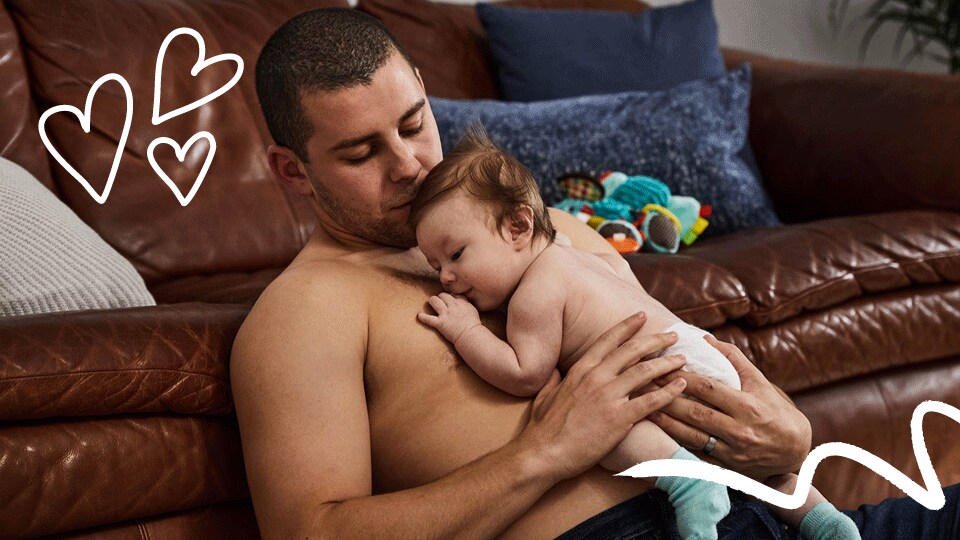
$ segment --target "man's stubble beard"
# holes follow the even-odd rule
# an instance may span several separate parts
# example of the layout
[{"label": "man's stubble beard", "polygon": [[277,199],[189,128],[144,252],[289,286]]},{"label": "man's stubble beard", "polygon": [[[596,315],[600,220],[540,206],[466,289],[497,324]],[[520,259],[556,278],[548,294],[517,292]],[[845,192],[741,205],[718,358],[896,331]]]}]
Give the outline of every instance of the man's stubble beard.
[{"label": "man's stubble beard", "polygon": [[337,224],[345,230],[357,236],[376,243],[388,246],[402,248],[410,248],[417,245],[415,231],[409,223],[403,222],[392,222],[371,220],[368,212],[350,207],[329,194],[319,182],[313,182],[318,198],[318,204]]}]

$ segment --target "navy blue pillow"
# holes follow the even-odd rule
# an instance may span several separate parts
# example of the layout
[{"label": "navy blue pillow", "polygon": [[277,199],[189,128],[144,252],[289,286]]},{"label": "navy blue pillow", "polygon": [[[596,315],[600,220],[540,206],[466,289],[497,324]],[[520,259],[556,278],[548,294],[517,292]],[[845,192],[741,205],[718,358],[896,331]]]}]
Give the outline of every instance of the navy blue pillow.
[{"label": "navy blue pillow", "polygon": [[[719,44],[719,34],[711,0],[693,0],[680,4],[647,9],[639,13],[513,8],[479,3],[475,10],[485,29],[503,95],[509,101],[533,101],[618,92],[663,90],[694,80],[717,77],[726,72]],[[759,179],[761,174],[751,147],[746,143],[739,155]]]},{"label": "navy blue pillow", "polygon": [[485,29],[503,95],[509,101],[534,101],[594,94],[663,90],[689,81],[720,76],[725,72],[711,0],[695,0],[682,4],[649,9],[636,13],[572,10],[513,8],[484,3],[477,4],[476,12]]},{"label": "navy blue pillow", "polygon": [[448,153],[472,123],[481,122],[493,141],[514,156],[534,173],[546,203],[553,206],[564,197],[555,180],[565,173],[583,171],[596,175],[606,170],[618,170],[631,175],[641,174],[654,177],[666,183],[674,194],[691,196],[715,208],[704,236],[709,237],[751,227],[772,226],[780,224],[762,187],[745,163],[736,155],[745,144],[750,90],[750,67],[746,65],[716,79],[691,82],[666,91],[625,93],[526,103],[482,100],[474,101],[452,100],[431,97],[430,102],[439,129],[443,150]]}]

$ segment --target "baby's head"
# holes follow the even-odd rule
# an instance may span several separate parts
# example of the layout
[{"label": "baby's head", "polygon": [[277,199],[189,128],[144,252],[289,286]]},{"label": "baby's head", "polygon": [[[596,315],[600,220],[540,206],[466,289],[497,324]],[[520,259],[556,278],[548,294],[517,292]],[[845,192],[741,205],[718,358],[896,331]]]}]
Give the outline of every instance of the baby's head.
[{"label": "baby's head", "polygon": [[447,292],[464,295],[481,310],[492,310],[504,303],[514,291],[527,267],[553,239],[555,232],[533,176],[523,165],[492,143],[481,128],[471,128],[452,151],[428,174],[411,206],[410,219],[415,228],[419,246],[431,265],[440,272],[441,282]]}]

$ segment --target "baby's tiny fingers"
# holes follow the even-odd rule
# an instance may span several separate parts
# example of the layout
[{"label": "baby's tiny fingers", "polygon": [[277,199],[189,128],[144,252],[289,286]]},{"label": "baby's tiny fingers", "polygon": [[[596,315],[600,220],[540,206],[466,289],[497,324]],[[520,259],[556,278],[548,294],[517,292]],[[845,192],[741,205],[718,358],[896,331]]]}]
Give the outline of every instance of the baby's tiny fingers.
[{"label": "baby's tiny fingers", "polygon": [[439,324],[439,317],[425,313],[421,312],[416,315],[418,320],[418,321],[429,326],[433,328],[437,328]]},{"label": "baby's tiny fingers", "polygon": [[438,313],[436,314],[441,314],[446,311],[446,304],[440,297],[436,296],[431,296],[428,300],[428,304]]}]

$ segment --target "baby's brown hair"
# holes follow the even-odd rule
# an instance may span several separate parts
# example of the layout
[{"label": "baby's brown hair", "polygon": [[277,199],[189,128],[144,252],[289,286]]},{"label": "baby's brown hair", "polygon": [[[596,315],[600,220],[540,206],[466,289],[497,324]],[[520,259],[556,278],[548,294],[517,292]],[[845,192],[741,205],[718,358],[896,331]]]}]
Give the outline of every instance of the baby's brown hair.
[{"label": "baby's brown hair", "polygon": [[555,238],[555,231],[535,180],[530,172],[517,160],[496,146],[489,138],[481,125],[471,126],[452,151],[432,169],[423,182],[417,196],[411,204],[410,221],[416,227],[427,210],[440,202],[458,188],[489,206],[495,219],[495,231],[506,218],[515,224],[521,223],[518,211],[521,205],[529,205],[533,212],[533,238],[540,236],[551,241]]}]

